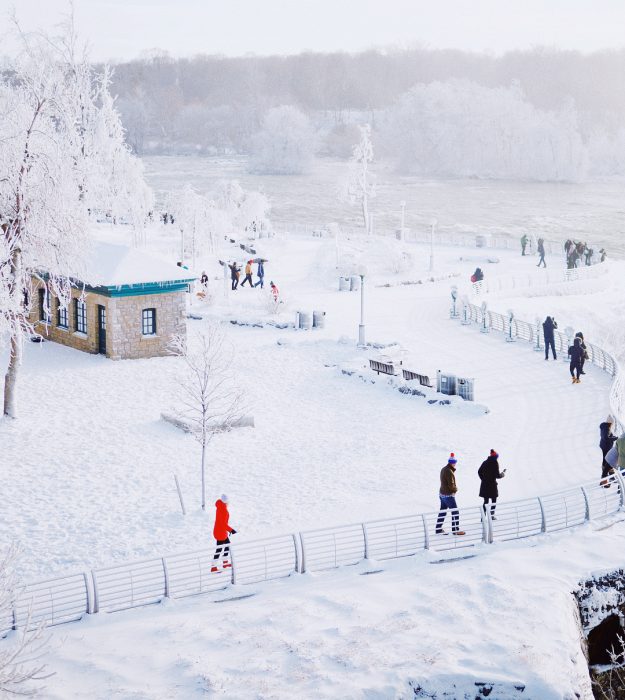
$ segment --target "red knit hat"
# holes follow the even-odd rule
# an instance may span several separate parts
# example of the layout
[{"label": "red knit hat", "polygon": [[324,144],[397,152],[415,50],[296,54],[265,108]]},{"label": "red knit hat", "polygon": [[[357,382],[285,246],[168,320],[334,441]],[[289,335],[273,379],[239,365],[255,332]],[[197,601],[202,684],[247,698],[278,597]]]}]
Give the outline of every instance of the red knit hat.
[{"label": "red knit hat", "polygon": [[500,457],[496,450],[492,449],[490,451],[490,456],[496,458]]}]

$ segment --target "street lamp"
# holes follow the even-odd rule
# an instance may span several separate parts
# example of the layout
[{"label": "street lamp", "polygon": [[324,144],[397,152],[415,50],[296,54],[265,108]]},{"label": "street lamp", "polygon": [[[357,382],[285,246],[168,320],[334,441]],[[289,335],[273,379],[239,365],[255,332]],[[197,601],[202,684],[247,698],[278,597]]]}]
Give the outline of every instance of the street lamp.
[{"label": "street lamp", "polygon": [[431,224],[430,250],[429,272],[432,272],[434,268],[434,234],[437,223],[437,219],[432,219]]},{"label": "street lamp", "polygon": [[364,348],[366,346],[365,337],[364,312],[364,279],[368,269],[363,265],[359,265],[356,273],[360,276],[361,280],[361,311],[359,329],[359,334],[358,347]]}]

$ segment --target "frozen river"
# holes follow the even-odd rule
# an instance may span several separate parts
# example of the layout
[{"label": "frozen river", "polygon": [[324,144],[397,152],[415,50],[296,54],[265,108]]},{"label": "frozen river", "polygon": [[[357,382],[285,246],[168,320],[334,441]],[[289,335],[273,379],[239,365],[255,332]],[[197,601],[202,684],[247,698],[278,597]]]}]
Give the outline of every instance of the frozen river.
[{"label": "frozen river", "polygon": [[[434,180],[397,175],[389,164],[376,165],[378,192],[371,205],[377,232],[389,231],[400,227],[400,201],[406,200],[406,225],[417,230],[428,230],[430,221],[436,217],[440,231],[508,233],[518,237],[524,232],[533,232],[555,239],[572,238],[604,246],[610,251],[625,253],[625,180],[616,178],[599,182],[577,183],[548,183],[472,180]],[[348,166],[344,161],[318,160],[311,174],[303,176],[265,176],[248,174],[244,157],[199,157],[155,156],[144,158],[147,178],[161,201],[165,192],[180,189],[189,183],[200,192],[208,191],[221,179],[238,179],[243,187],[262,191],[271,199],[272,219],[278,222],[296,222],[320,226],[333,221],[346,226],[360,226],[358,206],[340,200],[338,192],[340,183],[347,176]]]}]

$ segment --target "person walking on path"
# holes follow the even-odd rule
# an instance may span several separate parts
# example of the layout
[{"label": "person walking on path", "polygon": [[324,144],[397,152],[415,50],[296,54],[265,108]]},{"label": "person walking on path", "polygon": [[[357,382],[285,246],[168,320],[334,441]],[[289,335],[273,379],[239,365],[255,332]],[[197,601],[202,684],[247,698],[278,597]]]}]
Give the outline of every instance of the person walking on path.
[{"label": "person walking on path", "polygon": [[582,359],[584,351],[581,345],[581,339],[578,337],[574,337],[574,345],[568,348],[568,354],[570,358],[570,372],[572,379],[572,383],[581,383],[580,376],[582,368]]},{"label": "person walking on path", "polygon": [[495,512],[498,495],[498,487],[497,480],[505,476],[506,470],[500,471],[498,460],[499,456],[495,450],[491,448],[489,456],[482,464],[478,470],[478,475],[481,481],[479,496],[484,499],[483,508],[485,513],[487,513],[487,506],[489,501],[491,502],[490,509],[491,518],[495,520]]},{"label": "person walking on path", "polygon": [[262,259],[259,259],[257,266],[257,271],[258,281],[254,284],[254,288],[260,286],[262,290],[264,287],[264,263]]},{"label": "person walking on path", "polygon": [[252,260],[248,260],[245,267],[245,277],[243,281],[240,286],[243,287],[247,281],[252,289],[254,286],[252,279]]},{"label": "person walking on path", "polygon": [[275,303],[278,303],[279,297],[279,290],[277,286],[277,284],[276,286],[272,280],[270,283],[271,294],[272,292],[273,298]]},{"label": "person walking on path", "polygon": [[582,332],[577,332],[575,337],[581,339],[581,346],[583,351],[581,363],[581,369],[580,374],[585,375],[584,366],[585,362],[588,358],[587,346],[586,346],[583,334]]},{"label": "person walking on path", "polygon": [[228,265],[230,269],[231,273],[231,290],[237,290],[240,272],[236,262]]},{"label": "person walking on path", "polygon": [[545,256],[544,239],[539,237],[538,241],[537,250],[540,257],[539,262],[537,266],[540,267],[541,263],[546,268]]},{"label": "person walking on path", "polygon": [[552,350],[553,360],[557,359],[555,347],[554,329],[557,329],[557,322],[552,317],[548,316],[543,324],[543,333],[545,348],[545,360],[548,360],[549,348]]},{"label": "person walking on path", "polygon": [[528,241],[528,236],[524,233],[520,240],[521,244],[522,252],[522,256],[526,256],[526,248]]},{"label": "person walking on path", "polygon": [[614,418],[609,414],[605,422],[602,422],[599,427],[600,433],[600,441],[599,445],[602,452],[602,478],[606,477],[612,470],[612,466],[605,460],[608,453],[612,448],[615,442],[617,442],[617,437],[612,432],[612,427],[614,423]]},{"label": "person walking on path", "polygon": [[219,572],[218,561],[223,555],[223,570],[231,568],[231,564],[229,559],[230,549],[229,545],[230,543],[229,535],[236,534],[236,530],[229,526],[228,498],[226,494],[222,494],[220,499],[215,502],[216,512],[213,534],[216,541],[216,548],[211,573]]},{"label": "person walking on path", "polygon": [[459,515],[455,498],[457,490],[455,475],[457,460],[454,453],[451,453],[446,466],[440,471],[440,488],[439,492],[440,504],[440,511],[437,519],[436,528],[436,534],[447,534],[442,528],[446,515],[446,510],[451,508],[452,534],[458,536],[465,535],[465,532],[460,530]]}]

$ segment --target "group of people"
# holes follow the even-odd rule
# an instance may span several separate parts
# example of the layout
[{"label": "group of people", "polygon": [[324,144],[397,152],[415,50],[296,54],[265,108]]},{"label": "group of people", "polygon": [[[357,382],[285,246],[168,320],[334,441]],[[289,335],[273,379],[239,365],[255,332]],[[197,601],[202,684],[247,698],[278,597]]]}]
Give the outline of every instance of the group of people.
[{"label": "group of people", "polygon": [[[247,261],[244,270],[244,279],[240,283],[241,268],[236,261],[228,265],[231,275],[231,289],[234,290],[244,286],[247,282],[250,288],[260,287],[262,290],[264,287],[264,281],[265,273],[264,264],[265,260],[261,259],[251,260]],[[270,287],[274,300],[278,302],[279,292],[277,285],[272,281],[270,281]],[[257,265],[256,275],[258,280],[254,283],[252,278],[254,261]]]},{"label": "group of people", "polygon": [[[458,490],[455,475],[458,461],[454,453],[451,453],[447,463],[440,472],[440,487],[439,491],[440,507],[435,529],[436,534],[441,535],[448,534],[443,528],[447,510],[451,510],[451,534],[455,536],[463,536],[467,533],[460,529],[460,523],[458,507],[456,501],[456,494]],[[499,455],[496,450],[491,449],[489,455],[479,468],[478,473],[481,482],[479,496],[483,501],[482,507],[485,513],[489,513],[492,520],[496,520],[495,512],[498,495],[498,480],[504,478],[507,469],[501,470],[499,464]]]},{"label": "group of people", "polygon": [[[578,331],[574,336],[573,344],[568,349],[568,356],[570,359],[569,369],[573,384],[577,384],[581,383],[580,375],[585,375],[584,366],[589,357],[583,333]],[[558,327],[555,318],[548,315],[542,325],[545,350],[545,360],[549,359],[549,349],[555,361],[557,357],[555,346],[555,330]]]},{"label": "group of people", "polygon": [[[567,269],[573,269],[583,265],[590,266],[593,261],[593,257],[595,253],[594,249],[590,248],[586,242],[575,242],[568,238],[564,245],[564,249],[567,261]],[[604,262],[607,256],[606,250],[602,247],[599,251],[600,258],[600,262]]]}]

